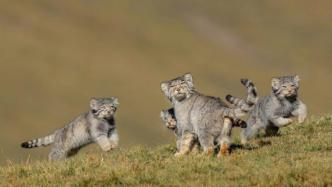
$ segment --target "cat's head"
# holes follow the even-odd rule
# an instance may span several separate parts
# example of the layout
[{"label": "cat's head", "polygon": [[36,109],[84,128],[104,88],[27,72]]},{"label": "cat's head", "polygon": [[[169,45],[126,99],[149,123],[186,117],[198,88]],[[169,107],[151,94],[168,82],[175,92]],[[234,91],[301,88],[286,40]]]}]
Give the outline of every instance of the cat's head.
[{"label": "cat's head", "polygon": [[274,94],[279,98],[296,98],[298,94],[299,84],[300,79],[298,75],[294,75],[296,76],[286,76],[282,77],[272,78],[272,89]]},{"label": "cat's head", "polygon": [[110,97],[112,98],[92,98],[90,101],[90,107],[93,114],[97,117],[103,119],[110,119],[115,113],[119,105],[118,99],[114,97]]},{"label": "cat's head", "polygon": [[192,75],[189,73],[179,77],[172,80],[161,83],[161,89],[165,95],[167,97],[172,101],[181,101],[186,99],[190,97],[192,94],[194,90],[193,79]]},{"label": "cat's head", "polygon": [[161,111],[161,112],[160,116],[162,120],[165,124],[166,128],[173,130],[176,129],[177,126],[176,121],[174,117],[174,114],[171,114],[168,110],[165,110]]}]

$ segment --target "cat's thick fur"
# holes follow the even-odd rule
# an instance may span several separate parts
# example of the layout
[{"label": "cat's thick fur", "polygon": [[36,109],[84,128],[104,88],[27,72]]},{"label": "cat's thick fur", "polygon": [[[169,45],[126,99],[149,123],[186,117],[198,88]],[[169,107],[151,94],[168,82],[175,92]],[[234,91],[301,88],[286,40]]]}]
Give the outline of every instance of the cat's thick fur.
[{"label": "cat's thick fur", "polygon": [[[273,78],[271,82],[272,86],[272,92],[270,95],[258,100],[258,102],[254,105],[252,107],[249,112],[249,118],[247,121],[247,128],[242,132],[241,137],[241,141],[244,145],[249,140],[255,136],[256,136],[260,129],[265,130],[267,135],[277,135],[279,128],[289,125],[293,122],[292,117],[297,117],[299,123],[303,123],[307,116],[307,107],[298,97],[299,83],[300,79],[297,75],[295,76],[285,76],[281,77]],[[235,106],[241,108],[246,108],[247,103],[243,101],[239,102],[234,102]],[[232,96],[228,96],[228,101],[231,102]]]},{"label": "cat's thick fur", "polygon": [[[167,110],[162,110],[160,114],[161,119],[165,126],[167,128],[175,134],[176,137],[177,153],[180,149],[181,132],[180,134],[179,131],[177,127],[176,116],[175,118],[174,108],[171,108]],[[240,119],[235,119],[232,124],[234,128],[235,127],[246,128],[246,122]],[[192,143],[191,143],[193,146],[192,150],[195,152],[199,152],[200,145],[197,139],[198,138],[194,139]]]},{"label": "cat's thick fur", "polygon": [[97,143],[104,151],[108,151],[118,146],[119,139],[115,124],[114,115],[119,104],[117,98],[112,97],[112,98],[91,99],[90,104],[90,109],[88,112],[81,115],[74,120],[63,128],[57,130],[52,134],[45,137],[32,140],[22,143],[22,148],[31,148],[43,146],[46,146],[53,143],[53,146],[49,155],[49,160],[57,160],[61,159],[66,158],[75,154],[84,146],[93,142]]},{"label": "cat's thick fur", "polygon": [[197,138],[205,153],[212,154],[215,147],[215,143],[220,145],[221,149],[220,148],[219,156],[227,153],[229,149],[231,141],[231,135],[233,120],[245,113],[240,109],[231,109],[222,101],[218,98],[203,95],[196,91],[194,87],[192,75],[190,74],[186,74],[175,79],[161,83],[161,88],[166,97],[172,102],[174,108],[174,112],[177,123],[178,132],[181,138],[179,149],[177,155],[183,155],[189,153],[193,145],[195,138]]}]

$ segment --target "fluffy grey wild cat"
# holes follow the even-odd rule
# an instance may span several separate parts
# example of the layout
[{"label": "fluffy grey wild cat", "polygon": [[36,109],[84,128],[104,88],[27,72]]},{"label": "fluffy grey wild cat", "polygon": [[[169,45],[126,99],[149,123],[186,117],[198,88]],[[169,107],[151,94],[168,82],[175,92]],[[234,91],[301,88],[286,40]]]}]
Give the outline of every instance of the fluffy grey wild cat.
[{"label": "fluffy grey wild cat", "polygon": [[[174,132],[176,139],[177,151],[179,151],[180,149],[181,134],[178,129],[174,111],[174,108],[170,108],[170,109],[161,111],[160,116],[165,126],[165,127]],[[239,127],[244,128],[246,127],[246,123],[242,120],[241,119],[237,119],[233,121],[233,127]],[[194,152],[198,152],[200,146],[198,140],[196,139],[198,138],[194,139],[192,143],[193,147],[192,149]],[[179,152],[175,153],[177,154]]]},{"label": "fluffy grey wild cat", "polygon": [[32,140],[22,143],[22,148],[32,148],[36,147],[45,146],[54,143],[54,144],[49,155],[49,160],[57,160],[72,156],[78,152],[84,146],[93,142],[97,143],[104,151],[108,151],[118,146],[119,137],[118,136],[115,124],[114,115],[116,111],[119,104],[117,98],[113,97],[111,98],[102,98],[98,99],[92,98],[90,101],[90,110],[76,118],[76,119],[67,125],[63,128],[56,130],[53,134],[40,138]]},{"label": "fluffy grey wild cat", "polygon": [[161,83],[161,88],[165,95],[173,104],[175,117],[177,122],[177,130],[181,138],[179,149],[177,156],[183,155],[189,153],[193,145],[195,138],[197,138],[205,153],[212,154],[216,143],[221,146],[219,156],[228,152],[231,141],[230,137],[231,133],[233,120],[245,113],[240,109],[231,109],[227,107],[227,105],[218,98],[203,95],[194,90],[193,78],[191,74],[186,74],[172,80]]},{"label": "fluffy grey wild cat", "polygon": [[241,137],[241,141],[244,145],[250,139],[254,137],[260,131],[258,130],[264,129],[267,135],[274,135],[278,133],[279,128],[289,125],[293,122],[292,117],[298,117],[299,123],[303,123],[307,116],[307,107],[303,102],[299,100],[298,96],[299,82],[300,81],[299,76],[287,76],[275,78],[272,79],[272,93],[268,96],[261,99],[255,104],[252,106],[248,106],[248,104],[240,99],[234,97],[229,95],[226,98],[229,102],[234,103],[236,107],[243,108],[250,108],[249,113],[249,118],[247,121],[247,128],[242,132]]}]

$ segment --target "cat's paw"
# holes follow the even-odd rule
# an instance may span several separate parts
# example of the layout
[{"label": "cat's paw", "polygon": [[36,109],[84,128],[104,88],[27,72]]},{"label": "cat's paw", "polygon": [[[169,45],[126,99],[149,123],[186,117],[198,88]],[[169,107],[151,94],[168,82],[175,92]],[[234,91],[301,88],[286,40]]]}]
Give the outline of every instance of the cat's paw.
[{"label": "cat's paw", "polygon": [[304,123],[307,117],[305,116],[299,116],[298,119],[298,123],[302,124],[303,123]]}]

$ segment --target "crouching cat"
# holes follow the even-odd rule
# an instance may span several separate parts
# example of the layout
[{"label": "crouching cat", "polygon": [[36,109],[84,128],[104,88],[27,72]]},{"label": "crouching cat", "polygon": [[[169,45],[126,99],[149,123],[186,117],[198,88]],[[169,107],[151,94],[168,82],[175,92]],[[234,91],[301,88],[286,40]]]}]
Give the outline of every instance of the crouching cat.
[{"label": "crouching cat", "polygon": [[53,143],[54,144],[49,155],[49,160],[58,160],[69,157],[74,155],[83,147],[93,142],[97,143],[104,151],[108,151],[118,146],[119,137],[118,136],[115,124],[114,115],[118,107],[119,103],[117,98],[113,97],[111,98],[104,98],[96,99],[94,98],[90,100],[90,110],[76,118],[76,119],[64,127],[55,131],[53,134],[40,138],[28,141],[21,144],[22,148],[31,148],[49,145]]},{"label": "crouching cat", "polygon": [[297,117],[299,123],[303,123],[307,116],[307,108],[305,104],[298,98],[299,82],[300,81],[299,76],[295,76],[285,76],[272,79],[272,93],[268,96],[258,100],[259,101],[252,106],[248,106],[248,102],[240,101],[242,100],[229,95],[225,98],[228,102],[233,103],[236,107],[243,108],[250,108],[249,113],[249,118],[247,121],[247,128],[242,132],[241,137],[241,143],[246,144],[248,140],[252,138],[258,134],[259,130],[264,129],[267,135],[276,135],[281,127],[285,127],[293,122],[292,117]]},{"label": "crouching cat", "polygon": [[180,139],[180,144],[177,156],[183,155],[190,152],[192,145],[196,138],[197,138],[205,153],[210,154],[214,152],[215,143],[219,144],[221,148],[218,156],[226,154],[229,150],[231,139],[232,124],[234,119],[244,114],[241,109],[231,109],[227,107],[227,105],[218,98],[203,95],[194,90],[193,78],[191,74],[186,74],[172,80],[161,83],[161,88],[167,98],[173,103],[175,118],[177,122],[176,124]]}]

